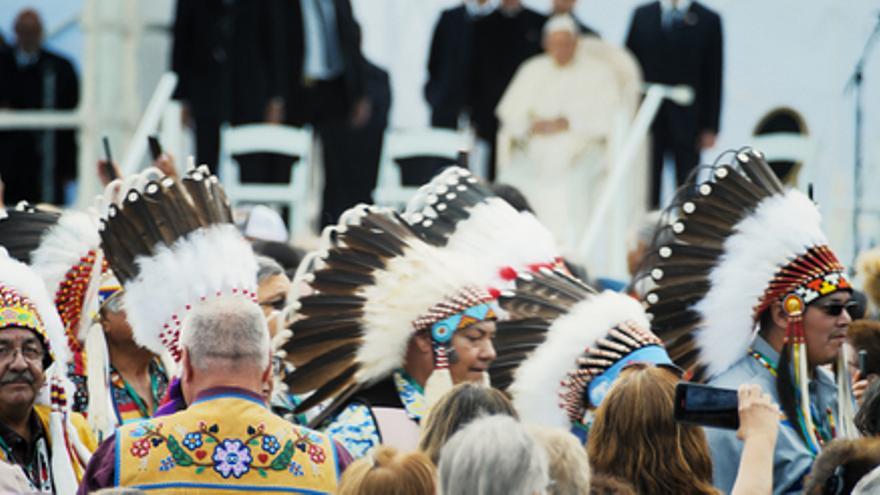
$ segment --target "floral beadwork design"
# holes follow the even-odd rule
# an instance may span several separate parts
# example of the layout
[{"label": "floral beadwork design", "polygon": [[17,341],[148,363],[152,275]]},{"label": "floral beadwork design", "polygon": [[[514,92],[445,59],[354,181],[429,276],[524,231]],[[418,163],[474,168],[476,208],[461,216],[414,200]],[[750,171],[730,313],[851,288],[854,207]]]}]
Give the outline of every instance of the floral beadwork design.
[{"label": "floral beadwork design", "polygon": [[288,470],[291,473],[296,477],[299,477],[304,476],[304,473],[302,465],[301,465],[295,461],[291,461],[291,463]]},{"label": "floral beadwork design", "polygon": [[225,478],[232,476],[239,478],[250,470],[250,466],[253,459],[249,448],[242,444],[241,440],[236,440],[224,439],[215,447],[212,458],[214,462],[213,468]]},{"label": "floral beadwork design", "polygon": [[152,449],[164,444],[171,454],[160,462],[160,472],[178,468],[194,468],[197,475],[210,468],[224,478],[240,478],[253,471],[266,478],[269,471],[288,471],[294,476],[303,476],[304,471],[301,464],[292,459],[297,451],[307,456],[313,465],[323,464],[326,460],[326,453],[319,436],[313,432],[294,430],[295,438],[287,440],[282,447],[277,437],[265,432],[265,425],[247,426],[247,438],[220,438],[220,427],[216,424],[199,423],[197,431],[186,432],[180,442],[173,434],[163,434],[161,423],[155,424],[147,422],[136,427],[130,432],[130,436],[137,439],[128,451],[137,458],[145,458]]}]

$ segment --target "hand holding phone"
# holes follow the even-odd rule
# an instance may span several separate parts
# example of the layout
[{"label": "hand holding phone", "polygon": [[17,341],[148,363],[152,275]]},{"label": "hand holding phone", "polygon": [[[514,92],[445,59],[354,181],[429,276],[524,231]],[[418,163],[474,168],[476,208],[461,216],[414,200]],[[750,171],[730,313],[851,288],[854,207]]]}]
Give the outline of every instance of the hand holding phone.
[{"label": "hand holding phone", "polygon": [[724,389],[695,383],[681,382],[676,385],[674,412],[675,420],[682,423],[735,430],[739,429],[738,394],[736,390]]},{"label": "hand holding phone", "polygon": [[858,351],[858,368],[860,379],[866,379],[868,375],[868,355],[867,351],[863,349]]},{"label": "hand holding phone", "polygon": [[152,160],[155,161],[159,160],[163,152],[162,148],[157,136],[152,135],[147,138]]},{"label": "hand holding phone", "polygon": [[[774,440],[778,433],[780,414],[779,408],[773,401],[769,394],[765,393],[758,384],[745,384],[738,387],[738,411],[740,426],[737,431],[737,437],[746,442],[749,438],[762,438],[767,440]],[[776,442],[771,441],[771,445]]]},{"label": "hand holding phone", "polygon": [[112,157],[110,147],[109,138],[105,135],[102,140],[104,155],[103,171],[109,183],[114,180],[118,178]]}]

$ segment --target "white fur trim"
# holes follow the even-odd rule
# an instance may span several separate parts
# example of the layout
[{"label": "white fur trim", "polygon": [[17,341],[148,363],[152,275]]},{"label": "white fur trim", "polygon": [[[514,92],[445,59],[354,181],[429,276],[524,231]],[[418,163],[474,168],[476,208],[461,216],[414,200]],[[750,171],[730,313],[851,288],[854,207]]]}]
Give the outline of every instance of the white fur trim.
[{"label": "white fur trim", "polygon": [[753,310],[759,303],[770,282],[781,267],[811,247],[826,244],[827,240],[821,229],[821,218],[818,209],[812,201],[799,191],[791,190],[782,195],[774,195],[761,201],[754,212],[734,226],[734,234],[727,238],[724,244],[725,253],[709,275],[710,289],[706,295],[694,308],[703,316],[703,323],[696,333],[697,342],[701,350],[700,361],[707,366],[708,376],[714,376],[726,370],[744,355],[753,338],[754,329]]},{"label": "white fur trim", "polygon": [[594,346],[596,341],[621,322],[630,321],[649,329],[649,323],[641,304],[631,297],[611,291],[604,292],[577,304],[566,314],[553,321],[544,342],[527,358],[517,370],[508,391],[512,395],[514,405],[524,422],[566,428],[570,428],[570,422],[565,412],[559,405],[560,383],[568,377],[568,373],[577,369],[577,360],[588,347]]},{"label": "white fur trim", "polygon": [[99,439],[107,438],[113,431],[116,426],[116,417],[110,396],[111,386],[109,380],[109,357],[104,332],[101,324],[96,322],[92,324],[87,333],[85,340],[85,350],[87,358],[86,374],[88,394],[88,422],[92,430]]},{"label": "white fur trim", "polygon": [[166,351],[159,337],[163,327],[175,313],[182,321],[186,311],[186,305],[196,305],[202,297],[214,297],[218,291],[229,296],[232,290],[256,292],[256,279],[257,265],[252,249],[232,224],[221,224],[197,230],[180,239],[170,247],[164,246],[157,247],[155,256],[139,257],[136,261],[139,267],[139,275],[127,284],[122,295],[127,316],[137,343],[158,355]]},{"label": "white fur trim", "polygon": [[62,322],[42,280],[29,266],[11,258],[5,251],[0,254],[0,282],[12,287],[21,295],[29,300],[36,309],[42,321],[56,362],[67,364],[71,358]]}]

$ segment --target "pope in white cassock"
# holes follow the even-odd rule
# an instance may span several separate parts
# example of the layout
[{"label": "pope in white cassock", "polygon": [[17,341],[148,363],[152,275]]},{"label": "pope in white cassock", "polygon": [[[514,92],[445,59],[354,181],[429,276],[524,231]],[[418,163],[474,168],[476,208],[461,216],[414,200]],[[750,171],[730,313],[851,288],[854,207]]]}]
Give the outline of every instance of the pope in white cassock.
[{"label": "pope in white cassock", "polygon": [[[544,53],[533,57],[522,64],[495,111],[502,125],[499,146],[499,181],[519,188],[531,203],[539,219],[553,232],[566,254],[590,267],[600,263],[607,267],[611,251],[625,252],[625,246],[601,245],[603,253],[584,259],[573,252],[581,235],[591,207],[602,189],[617,141],[621,140],[637,106],[641,79],[636,62],[627,51],[595,38],[578,38],[576,23],[567,15],[558,15],[550,19],[545,26],[543,36]],[[633,215],[638,219],[638,211],[625,212],[613,207],[615,214]],[[630,198],[629,204],[643,208],[643,204]]]}]

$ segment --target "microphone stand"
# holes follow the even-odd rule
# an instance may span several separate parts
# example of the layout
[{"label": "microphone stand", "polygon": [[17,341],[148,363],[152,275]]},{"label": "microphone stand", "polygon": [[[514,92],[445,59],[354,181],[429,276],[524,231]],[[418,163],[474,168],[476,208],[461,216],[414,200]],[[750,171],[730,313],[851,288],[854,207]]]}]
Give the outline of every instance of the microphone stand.
[{"label": "microphone stand", "polygon": [[859,222],[862,212],[862,186],[863,156],[863,86],[864,67],[874,43],[880,34],[880,16],[877,21],[863,48],[861,55],[856,64],[852,74],[846,85],[845,92],[854,91],[855,95],[855,128],[854,151],[854,204],[852,221],[853,243],[853,261],[850,266],[854,269],[856,257],[858,256],[860,247],[860,233]]}]

